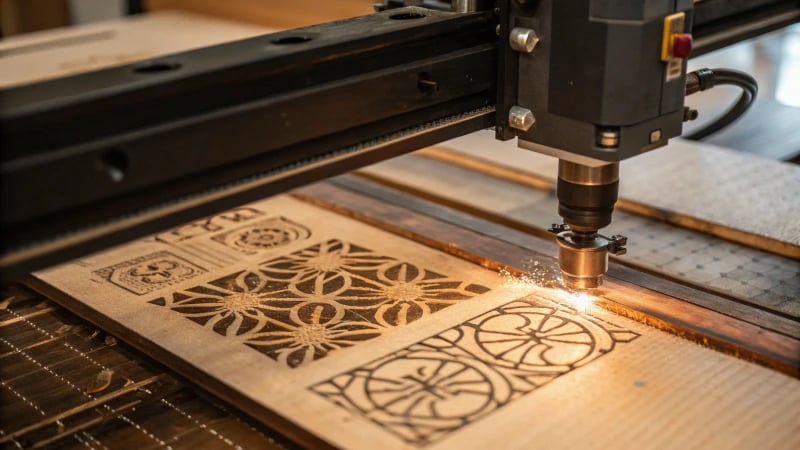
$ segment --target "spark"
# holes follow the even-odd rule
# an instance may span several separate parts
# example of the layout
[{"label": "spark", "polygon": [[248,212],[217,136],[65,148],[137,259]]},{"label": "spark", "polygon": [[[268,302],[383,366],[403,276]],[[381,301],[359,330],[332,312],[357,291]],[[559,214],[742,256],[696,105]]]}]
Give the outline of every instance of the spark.
[{"label": "spark", "polygon": [[560,271],[556,265],[540,264],[537,260],[526,265],[527,272],[520,274],[512,273],[508,268],[500,269],[500,274],[504,280],[504,286],[512,288],[516,292],[530,294],[532,290],[546,291],[549,297],[554,297],[578,312],[585,313],[590,310],[594,303],[596,297],[585,291],[575,291],[567,288],[562,279]]},{"label": "spark", "polygon": [[567,293],[566,298],[577,311],[583,313],[587,312],[589,308],[593,305],[594,297],[587,293],[583,292],[584,293]]}]

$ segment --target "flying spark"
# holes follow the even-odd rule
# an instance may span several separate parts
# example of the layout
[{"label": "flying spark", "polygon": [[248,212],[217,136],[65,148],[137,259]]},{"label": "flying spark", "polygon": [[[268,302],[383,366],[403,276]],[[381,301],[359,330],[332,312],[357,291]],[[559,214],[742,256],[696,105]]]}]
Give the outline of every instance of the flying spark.
[{"label": "flying spark", "polygon": [[545,290],[558,299],[567,304],[579,312],[584,313],[588,311],[594,303],[595,297],[585,291],[574,291],[567,288],[563,282],[560,271],[557,266],[544,264],[535,261],[526,265],[528,272],[521,274],[513,274],[509,269],[501,269],[500,274],[504,279],[504,285],[522,293],[530,293],[531,289]]},{"label": "flying spark", "polygon": [[585,313],[593,305],[594,297],[589,294],[584,292],[585,293],[565,293],[564,297],[568,300],[573,307],[579,312]]}]

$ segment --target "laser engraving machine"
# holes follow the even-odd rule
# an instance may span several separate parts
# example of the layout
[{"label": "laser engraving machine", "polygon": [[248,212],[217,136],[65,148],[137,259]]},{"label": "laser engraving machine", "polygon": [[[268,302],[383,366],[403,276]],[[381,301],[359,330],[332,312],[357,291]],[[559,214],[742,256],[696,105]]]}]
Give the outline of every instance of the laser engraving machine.
[{"label": "laser engraving machine", "polygon": [[756,91],[751,78],[734,72],[706,70],[686,75],[686,60],[690,52],[703,53],[798,20],[797,1],[588,0],[386,1],[376,6],[376,14],[262,36],[99,71],[0,90],[1,149],[0,268],[5,279],[269,195],[481,129],[495,128],[498,140],[518,139],[520,147],[559,158],[558,195],[563,224],[554,227],[560,247],[560,265],[567,285],[583,289],[598,286],[607,268],[608,253],[624,253],[626,238],[598,234],[610,223],[617,195],[619,161],[666,145],[697,112],[684,107],[685,95],[726,81],[743,87],[742,100],[704,134],[728,124],[746,108]]}]

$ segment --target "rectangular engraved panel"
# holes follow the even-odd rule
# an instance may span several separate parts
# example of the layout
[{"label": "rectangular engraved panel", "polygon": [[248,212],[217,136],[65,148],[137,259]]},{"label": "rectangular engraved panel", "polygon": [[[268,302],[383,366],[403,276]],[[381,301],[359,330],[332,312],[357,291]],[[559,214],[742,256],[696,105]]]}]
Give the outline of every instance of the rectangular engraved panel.
[{"label": "rectangular engraved panel", "polygon": [[312,391],[340,406],[365,417],[410,444],[423,446],[436,441],[559,377],[612,351],[618,342],[629,342],[640,335],[602,320],[542,301],[525,299],[512,302],[485,313],[462,324],[363,366],[341,374],[311,387]]},{"label": "rectangular engraved panel", "polygon": [[172,286],[195,277],[207,271],[198,265],[167,251],[160,251],[134,258],[95,271],[94,274],[101,276],[109,282],[136,295],[143,295],[162,288]]},{"label": "rectangular engraved panel", "polygon": [[178,291],[150,302],[170,309],[226,338],[237,340],[290,367],[296,367],[324,357],[332,351],[368,340],[461,301],[489,291],[486,287],[454,279],[411,263],[402,261],[338,239],[332,239],[299,251],[267,261],[250,270],[242,270],[201,285]]}]

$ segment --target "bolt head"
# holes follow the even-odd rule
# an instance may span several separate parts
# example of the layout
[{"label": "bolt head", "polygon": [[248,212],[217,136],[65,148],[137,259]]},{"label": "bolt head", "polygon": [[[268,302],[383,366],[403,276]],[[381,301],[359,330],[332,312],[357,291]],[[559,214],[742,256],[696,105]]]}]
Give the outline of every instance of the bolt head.
[{"label": "bolt head", "polygon": [[518,27],[512,29],[509,37],[511,48],[518,52],[527,53],[531,53],[539,42],[539,37],[533,29]]},{"label": "bolt head", "polygon": [[619,143],[619,132],[612,130],[605,130],[600,133],[598,139],[598,143],[601,147],[610,148],[614,148],[618,147]]},{"label": "bolt head", "polygon": [[661,129],[657,129],[652,131],[651,132],[649,138],[650,143],[655,143],[661,140],[662,136],[662,131]]},{"label": "bolt head", "polygon": [[513,106],[509,112],[509,125],[513,128],[523,131],[528,131],[535,123],[535,118],[532,111],[526,108],[518,106]]}]

